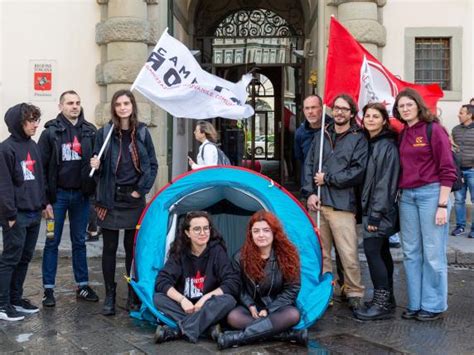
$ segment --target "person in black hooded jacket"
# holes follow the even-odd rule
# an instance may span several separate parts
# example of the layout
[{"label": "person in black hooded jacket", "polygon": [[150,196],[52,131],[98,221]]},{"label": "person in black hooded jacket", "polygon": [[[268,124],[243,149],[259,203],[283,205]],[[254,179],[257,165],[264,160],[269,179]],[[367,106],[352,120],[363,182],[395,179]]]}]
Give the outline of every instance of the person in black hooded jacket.
[{"label": "person in black hooded jacket", "polygon": [[0,146],[0,221],[3,231],[3,251],[0,257],[0,320],[15,321],[24,319],[23,313],[38,313],[39,308],[31,304],[29,300],[23,298],[23,286],[27,273],[28,265],[32,258],[35,248],[41,223],[41,210],[45,208],[44,179],[40,152],[36,143],[30,138],[35,134],[40,122],[41,111],[35,106],[24,103],[11,107],[6,113],[5,121],[11,134]]},{"label": "person in black hooded jacket", "polygon": [[38,142],[42,156],[43,166],[47,181],[47,197],[48,201],[47,212],[55,218],[54,231],[54,237],[46,240],[43,255],[42,271],[44,292],[43,305],[47,307],[54,307],[56,303],[54,293],[58,256],[58,250],[67,213],[70,225],[70,235],[72,247],[72,261],[74,277],[77,285],[76,294],[76,299],[94,302],[98,302],[98,297],[93,289],[89,287],[86,244],[85,239],[89,210],[89,197],[95,190],[94,180],[88,176],[89,172],[89,163],[93,150],[96,131],[95,126],[85,120],[79,95],[73,90],[60,94],[59,105],[60,112],[56,118],[47,122]]},{"label": "person in black hooded jacket", "polygon": [[[169,251],[168,259],[156,278],[154,301],[156,308],[178,323],[178,329],[159,325],[156,330],[155,337],[155,342],[160,343],[182,337],[193,343],[197,342],[199,337],[213,326],[218,324],[236,304],[235,298],[238,294],[240,287],[239,273],[232,267],[232,263],[227,255],[224,241],[212,224],[209,215],[203,211],[188,212],[180,226],[179,232]],[[217,337],[220,327],[216,326],[212,332],[213,339]]]},{"label": "person in black hooded jacket", "polygon": [[394,266],[389,247],[389,237],[399,231],[398,206],[397,202],[398,180],[400,165],[396,135],[390,128],[388,112],[382,103],[369,103],[363,109],[363,126],[369,140],[369,154],[361,198],[362,212],[362,233],[365,252],[374,289],[373,299],[363,308],[354,311],[354,317],[363,320],[379,320],[393,317],[395,306],[395,300],[393,294],[393,274]]}]

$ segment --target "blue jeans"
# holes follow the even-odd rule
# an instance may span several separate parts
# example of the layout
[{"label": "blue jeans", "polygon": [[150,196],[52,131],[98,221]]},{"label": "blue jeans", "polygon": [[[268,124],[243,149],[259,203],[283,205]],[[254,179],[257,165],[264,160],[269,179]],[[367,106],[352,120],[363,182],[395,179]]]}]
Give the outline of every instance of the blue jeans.
[{"label": "blue jeans", "polygon": [[[447,278],[447,257],[446,257],[449,223],[439,226],[435,224],[435,217],[437,209],[440,189],[440,183],[435,183],[416,188],[402,190],[400,202],[400,218],[401,234],[408,295],[408,310],[423,310],[431,312],[444,312],[447,308],[447,293],[448,289]],[[448,217],[450,210],[450,205],[448,205]]]},{"label": "blue jeans", "polygon": [[470,169],[463,169],[464,184],[462,189],[454,192],[455,200],[456,227],[461,227],[465,228],[466,224],[466,206],[465,202],[466,200],[467,190],[469,189],[471,200],[472,205],[473,203],[473,208],[471,208],[471,231],[474,231],[474,169],[472,168]]},{"label": "blue jeans", "polygon": [[18,211],[15,224],[11,228],[7,225],[3,225],[3,251],[0,257],[0,305],[10,304],[18,304],[23,295],[23,286],[27,272],[29,263],[33,256],[39,232],[41,219],[41,215],[40,211],[32,212],[24,212]]},{"label": "blue jeans", "polygon": [[66,214],[66,211],[68,214],[70,225],[70,233],[72,248],[72,261],[75,280],[78,286],[83,286],[88,285],[88,270],[86,252],[85,238],[89,209],[89,199],[79,190],[69,190],[57,189],[57,200],[53,206],[55,222],[54,235],[54,239],[46,239],[43,255],[42,271],[44,288],[54,288],[57,270],[58,254],[58,248],[61,240]]}]

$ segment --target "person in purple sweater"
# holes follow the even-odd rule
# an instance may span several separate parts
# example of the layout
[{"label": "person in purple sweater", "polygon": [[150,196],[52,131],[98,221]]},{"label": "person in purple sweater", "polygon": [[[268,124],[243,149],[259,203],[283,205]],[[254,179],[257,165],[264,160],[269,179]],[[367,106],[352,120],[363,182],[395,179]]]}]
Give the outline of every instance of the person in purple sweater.
[{"label": "person in purple sweater", "polygon": [[408,87],[397,95],[393,110],[394,117],[404,123],[405,127],[400,136],[399,148],[401,169],[400,173],[399,186],[401,194],[399,207],[401,234],[408,293],[408,306],[401,316],[405,319],[416,319],[420,321],[428,321],[438,319],[447,308],[447,262],[446,253],[449,227],[448,222],[451,205],[449,199],[452,186],[456,179],[456,169],[454,164],[448,135],[438,118],[431,114],[419,93]]}]

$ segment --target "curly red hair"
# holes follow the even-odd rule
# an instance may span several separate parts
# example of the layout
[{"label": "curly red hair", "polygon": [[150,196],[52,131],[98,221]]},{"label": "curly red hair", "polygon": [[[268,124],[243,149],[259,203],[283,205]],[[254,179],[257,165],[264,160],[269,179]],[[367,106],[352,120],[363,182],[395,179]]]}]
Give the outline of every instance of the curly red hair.
[{"label": "curly red hair", "polygon": [[265,260],[261,258],[259,249],[253,240],[251,229],[256,222],[264,221],[268,223],[273,233],[273,250],[284,279],[286,281],[295,281],[300,279],[300,262],[298,253],[296,247],[290,242],[285,233],[281,224],[275,215],[267,211],[261,210],[252,215],[248,224],[245,242],[242,248],[240,257],[244,272],[252,279],[258,282],[264,278],[264,274]]}]

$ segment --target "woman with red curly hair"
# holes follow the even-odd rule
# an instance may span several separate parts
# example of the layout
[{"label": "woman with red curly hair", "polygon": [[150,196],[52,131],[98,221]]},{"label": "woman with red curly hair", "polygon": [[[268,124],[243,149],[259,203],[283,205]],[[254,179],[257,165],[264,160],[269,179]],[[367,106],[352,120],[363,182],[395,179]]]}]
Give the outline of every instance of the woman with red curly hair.
[{"label": "woman with red curly hair", "polygon": [[307,345],[307,330],[295,331],[288,330],[300,320],[300,313],[295,304],[300,287],[300,262],[297,250],[287,237],[280,222],[272,213],[262,210],[255,213],[251,218],[248,225],[246,237],[243,247],[234,257],[234,264],[236,269],[240,270],[242,285],[240,296],[240,305],[231,311],[227,318],[228,324],[240,331],[228,331],[220,334],[218,338],[218,348],[222,349],[268,339],[277,335],[279,340],[295,341],[303,345]]}]

